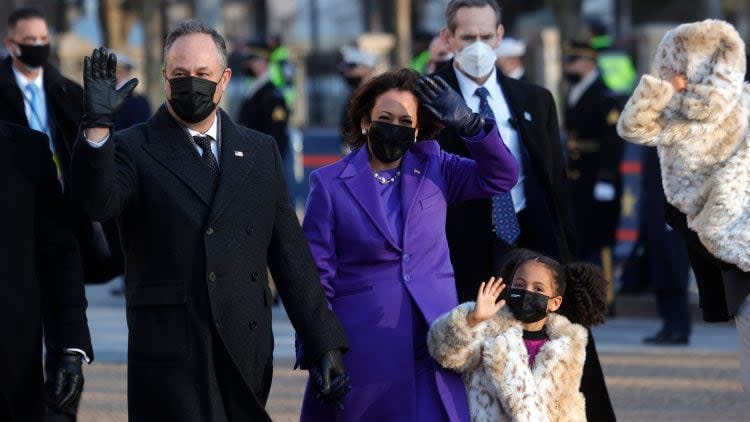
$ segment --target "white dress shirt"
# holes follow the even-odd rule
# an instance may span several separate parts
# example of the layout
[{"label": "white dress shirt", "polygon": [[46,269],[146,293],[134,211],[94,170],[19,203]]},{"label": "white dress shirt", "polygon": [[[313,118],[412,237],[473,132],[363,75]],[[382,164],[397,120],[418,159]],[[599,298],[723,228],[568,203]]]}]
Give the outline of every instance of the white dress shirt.
[{"label": "white dress shirt", "polygon": [[[496,120],[498,130],[503,141],[519,163],[523,163],[523,156],[521,143],[517,130],[511,126],[511,112],[497,80],[496,70],[494,67],[492,72],[483,85],[489,92],[488,101]],[[479,97],[475,95],[475,90],[481,86],[462,73],[454,64],[454,69],[461,93],[467,105],[475,112],[479,112]],[[516,213],[526,208],[526,200],[523,185],[525,179],[523,166],[520,164],[518,182],[511,190],[511,195]]]},{"label": "white dress shirt", "polygon": [[[186,128],[192,140],[192,136],[209,136],[211,139],[211,148],[213,153],[216,158],[218,164],[220,164],[220,151],[219,151],[217,135],[218,131],[218,112],[214,114],[214,119],[211,126],[204,134],[189,128]],[[193,145],[202,157],[203,152],[199,145],[194,142],[193,141]]]}]

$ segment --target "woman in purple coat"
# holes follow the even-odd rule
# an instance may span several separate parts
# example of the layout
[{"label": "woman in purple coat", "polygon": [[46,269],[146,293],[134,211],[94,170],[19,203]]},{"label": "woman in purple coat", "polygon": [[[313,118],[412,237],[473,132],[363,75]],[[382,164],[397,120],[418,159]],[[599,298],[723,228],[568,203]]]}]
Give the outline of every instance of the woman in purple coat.
[{"label": "woman in purple coat", "polygon": [[[470,421],[466,393],[460,375],[440,367],[428,354],[425,335],[434,319],[458,305],[445,230],[446,208],[449,203],[485,197],[509,191],[517,182],[518,164],[502,141],[493,121],[471,112],[459,95],[438,78],[420,77],[414,71],[403,69],[376,76],[356,91],[350,104],[349,119],[355,129],[346,135],[353,151],[341,160],[313,172],[303,227],[319,270],[329,303],[344,327],[351,346],[344,359],[351,381],[351,390],[343,399],[343,410],[315,399],[315,392],[308,382],[302,409],[301,421]],[[454,129],[461,135],[474,160],[443,152],[432,138],[441,123]]]}]

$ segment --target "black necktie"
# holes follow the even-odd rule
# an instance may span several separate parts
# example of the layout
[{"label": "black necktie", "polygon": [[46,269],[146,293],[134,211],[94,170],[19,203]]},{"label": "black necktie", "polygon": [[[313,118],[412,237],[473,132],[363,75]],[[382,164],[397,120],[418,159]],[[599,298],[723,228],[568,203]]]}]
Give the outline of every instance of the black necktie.
[{"label": "black necktie", "polygon": [[211,142],[212,138],[209,136],[193,136],[194,141],[202,150],[202,158],[204,162],[213,176],[218,176],[219,172],[219,168],[217,160],[212,151],[211,146]]}]

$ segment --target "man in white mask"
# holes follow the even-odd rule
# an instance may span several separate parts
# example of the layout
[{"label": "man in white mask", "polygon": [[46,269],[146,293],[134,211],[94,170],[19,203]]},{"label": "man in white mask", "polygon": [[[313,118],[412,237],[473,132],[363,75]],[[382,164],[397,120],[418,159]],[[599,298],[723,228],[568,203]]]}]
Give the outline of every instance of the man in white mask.
[{"label": "man in white mask", "polygon": [[[577,256],[566,178],[566,168],[561,148],[556,109],[551,93],[542,87],[506,77],[495,65],[496,51],[504,35],[499,5],[493,0],[452,0],[445,9],[446,27],[440,33],[455,55],[451,63],[440,68],[436,73],[461,95],[472,110],[495,119],[503,140],[521,165],[519,181],[508,195],[470,201],[449,206],[446,224],[446,229],[459,299],[463,302],[472,300],[480,282],[497,275],[506,253],[514,247],[530,248],[565,262]],[[587,419],[599,421],[615,420],[593,340],[590,336],[581,388],[587,403]],[[447,129],[437,138],[441,147],[448,152],[468,157],[468,152],[457,134]]]}]

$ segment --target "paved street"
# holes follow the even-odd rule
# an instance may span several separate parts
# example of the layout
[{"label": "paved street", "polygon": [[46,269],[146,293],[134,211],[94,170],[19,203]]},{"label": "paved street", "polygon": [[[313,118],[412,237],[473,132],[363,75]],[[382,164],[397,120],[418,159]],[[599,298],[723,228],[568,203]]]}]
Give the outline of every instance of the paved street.
[{"label": "paved street", "polygon": [[[641,338],[655,331],[659,327],[655,319],[621,317],[612,319],[594,331],[609,389],[619,421],[750,421],[750,401],[737,380],[736,334],[733,326],[726,324],[696,324],[689,347],[648,347],[641,344]],[[109,296],[110,285],[86,287],[89,300],[88,314],[97,359],[95,363],[86,367],[86,385],[79,421],[126,421],[126,332],[124,314],[124,299]],[[274,382],[268,406],[269,411],[275,421],[297,421],[306,372],[291,371],[293,355],[293,332],[282,307],[275,307],[273,327],[276,341]]]}]

